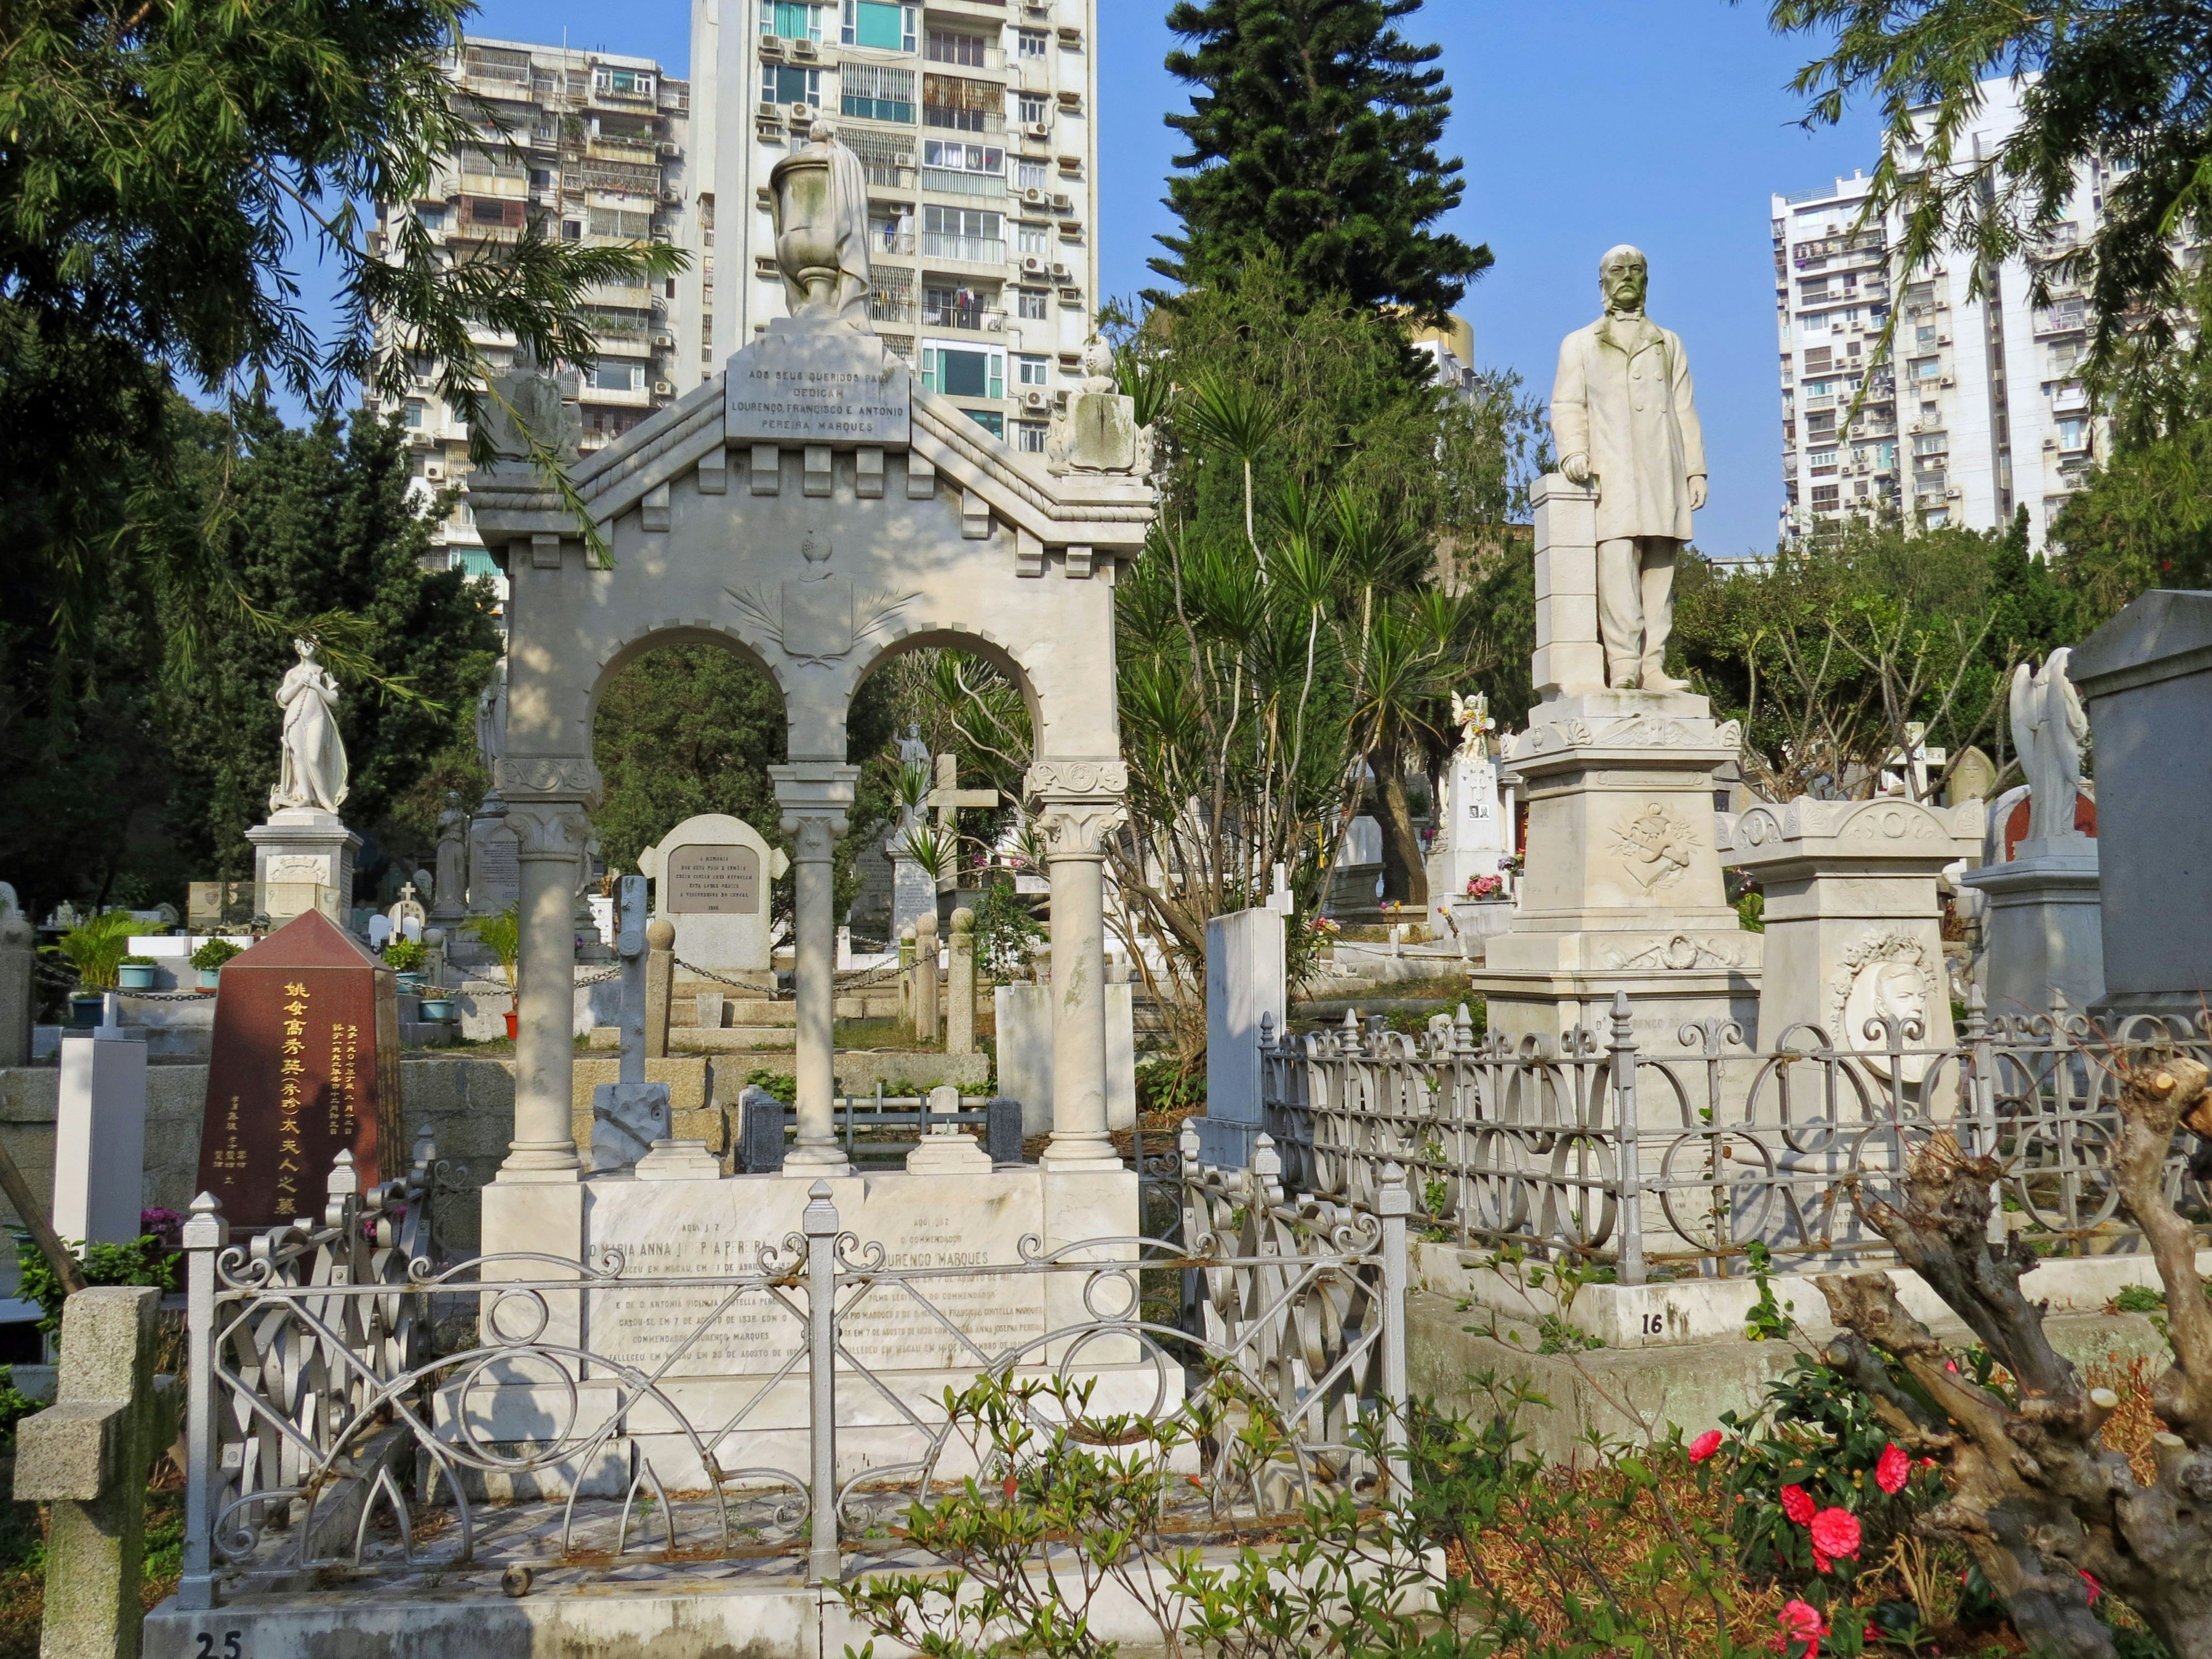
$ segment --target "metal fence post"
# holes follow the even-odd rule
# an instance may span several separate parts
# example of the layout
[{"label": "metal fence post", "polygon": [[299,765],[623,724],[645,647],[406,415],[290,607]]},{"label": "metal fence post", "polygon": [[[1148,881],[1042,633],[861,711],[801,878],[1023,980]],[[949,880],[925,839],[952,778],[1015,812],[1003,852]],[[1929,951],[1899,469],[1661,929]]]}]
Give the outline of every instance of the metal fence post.
[{"label": "metal fence post", "polygon": [[1385,1164],[1376,1209],[1381,1219],[1383,1291],[1381,1382],[1384,1413],[1383,1433],[1392,1498],[1400,1504],[1410,1500],[1409,1396],[1406,1322],[1409,1274],[1407,1252],[1408,1222],[1413,1206],[1404,1170],[1394,1162]]},{"label": "metal fence post", "polygon": [[214,1195],[204,1192],[193,1200],[180,1235],[186,1256],[188,1365],[185,1431],[187,1443],[185,1534],[178,1603],[180,1610],[203,1611],[213,1608],[216,1576],[212,1559],[212,1515],[216,1445],[216,1405],[214,1380],[216,1256],[228,1244],[230,1229]]},{"label": "metal fence post", "polygon": [[837,1510],[835,1367],[836,1336],[836,1300],[837,1278],[836,1245],[841,1224],[829,1182],[819,1179],[812,1185],[802,1222],[807,1243],[811,1540],[807,1582],[813,1584],[834,1584],[842,1577]]},{"label": "metal fence post", "polygon": [[[1971,1150],[1980,1156],[1995,1158],[1999,1152],[1996,1097],[1996,1056],[1986,1012],[1984,991],[1978,984],[1969,982],[1965,1038],[1971,1058],[1971,1116],[1980,1144]],[[2002,1243],[2006,1234],[2006,1217],[2002,1200],[2002,1183],[1993,1183],[1990,1194],[1990,1206],[1984,1235],[1990,1243]]]},{"label": "metal fence post", "polygon": [[1610,1048],[1612,1084],[1615,1097],[1620,1236],[1616,1254],[1618,1281],[1625,1285],[1644,1284],[1646,1273],[1642,1231],[1642,1176],[1636,1075],[1638,1052],[1633,1034],[1630,1000],[1625,991],[1616,991],[1613,1003]]}]

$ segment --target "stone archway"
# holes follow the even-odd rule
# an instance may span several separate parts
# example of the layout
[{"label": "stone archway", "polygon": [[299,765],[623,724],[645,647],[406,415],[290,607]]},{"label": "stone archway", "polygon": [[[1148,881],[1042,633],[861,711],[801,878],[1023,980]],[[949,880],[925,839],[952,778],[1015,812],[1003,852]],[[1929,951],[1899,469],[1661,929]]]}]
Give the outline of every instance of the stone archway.
[{"label": "stone archway", "polygon": [[[1037,757],[1025,782],[1049,847],[1055,992],[1054,1164],[1071,1168],[1116,1164],[1105,1130],[1102,861],[1126,786],[1115,710],[1114,572],[1141,550],[1153,514],[1153,489],[1136,471],[1060,474],[994,440],[953,404],[919,390],[906,364],[866,329],[831,317],[775,322],[718,377],[570,471],[573,487],[611,554],[603,567],[590,556],[575,518],[514,444],[470,482],[478,527],[512,582],[507,744],[495,776],[522,844],[524,938],[516,1132],[501,1183],[574,1183],[580,1172],[568,1125],[573,1060],[567,1000],[574,963],[568,899],[599,781],[590,750],[592,702],[602,678],[650,645],[705,640],[730,645],[758,663],[785,694],[790,761],[772,769],[784,829],[794,840],[799,1139],[786,1172],[813,1176],[845,1169],[833,1132],[831,854],[846,829],[858,769],[846,762],[846,711],[861,680],[886,653],[927,642],[983,646],[1015,671],[1030,702]],[[511,408],[544,409],[545,383],[518,374],[501,390]],[[1093,386],[1074,398],[1127,404]]]}]

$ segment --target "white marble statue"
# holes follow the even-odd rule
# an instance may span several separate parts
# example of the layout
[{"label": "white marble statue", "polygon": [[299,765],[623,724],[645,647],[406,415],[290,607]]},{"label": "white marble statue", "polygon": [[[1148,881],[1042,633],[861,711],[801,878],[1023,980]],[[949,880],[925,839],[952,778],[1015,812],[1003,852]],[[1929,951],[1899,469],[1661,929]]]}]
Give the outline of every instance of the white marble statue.
[{"label": "white marble statue", "polygon": [[1495,721],[1488,714],[1486,693],[1477,691],[1465,697],[1455,692],[1451,696],[1452,718],[1462,732],[1462,752],[1473,752],[1495,728]]},{"label": "white marble statue", "polygon": [[1621,246],[1604,254],[1599,272],[1606,316],[1567,337],[1562,344],[1551,410],[1562,473],[1574,483],[1595,486],[1599,622],[1609,684],[1614,688],[1676,692],[1687,687],[1663,672],[1665,649],[1671,631],[1674,568],[1680,548],[1692,535],[1692,514],[1706,503],[1706,463],[1686,356],[1680,337],[1655,325],[1644,312],[1649,277],[1647,258],[1635,247]]},{"label": "white marble statue", "polygon": [[2081,749],[2090,728],[2078,694],[2067,674],[2070,651],[2063,647],[2051,653],[2039,672],[2033,672],[2025,662],[2016,667],[2011,687],[2009,709],[2013,739],[2030,789],[2029,841],[2044,841],[2074,837],[2075,809],[2081,782]]},{"label": "white marble statue", "polygon": [[283,710],[281,778],[270,797],[271,811],[289,808],[309,808],[336,814],[348,795],[348,763],[335,719],[338,688],[328,672],[315,659],[315,642],[303,638],[293,641],[300,660],[289,671],[276,696]]},{"label": "white marble statue", "polygon": [[809,145],[776,164],[770,175],[778,261],[791,317],[841,322],[867,331],[872,279],[868,245],[868,187],[865,166],[850,149],[837,141],[833,123],[818,119],[811,129]]}]

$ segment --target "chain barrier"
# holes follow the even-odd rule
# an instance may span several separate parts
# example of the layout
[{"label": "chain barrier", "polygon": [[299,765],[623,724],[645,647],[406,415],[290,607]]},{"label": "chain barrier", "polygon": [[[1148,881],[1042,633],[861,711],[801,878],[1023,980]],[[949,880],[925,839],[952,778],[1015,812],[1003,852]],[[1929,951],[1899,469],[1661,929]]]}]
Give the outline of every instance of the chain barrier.
[{"label": "chain barrier", "polygon": [[[741,989],[756,997],[775,1001],[790,1001],[795,999],[795,991],[765,988],[677,957],[672,959],[675,966],[693,975]],[[895,963],[877,969],[846,971],[834,976],[834,991],[841,994],[894,981],[904,971]]]}]

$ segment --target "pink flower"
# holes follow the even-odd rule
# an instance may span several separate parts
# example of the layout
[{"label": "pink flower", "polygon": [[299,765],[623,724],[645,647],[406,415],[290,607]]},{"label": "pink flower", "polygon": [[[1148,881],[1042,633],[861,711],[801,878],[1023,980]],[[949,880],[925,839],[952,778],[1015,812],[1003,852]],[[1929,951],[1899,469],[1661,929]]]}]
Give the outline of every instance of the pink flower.
[{"label": "pink flower", "polygon": [[1770,1644],[1775,1651],[1786,1654],[1791,1643],[1805,1644],[1803,1659],[1817,1659],[1820,1639],[1830,1634],[1830,1626],[1822,1620],[1818,1610],[1802,1600],[1793,1599],[1785,1603],[1778,1616],[1780,1632]]},{"label": "pink flower", "polygon": [[2093,1607],[2102,1594],[2101,1583],[2086,1570],[2077,1570],[2087,1588],[2087,1601]]},{"label": "pink flower", "polygon": [[1801,1486],[1790,1485],[1782,1488],[1779,1494],[1781,1506],[1790,1520],[1799,1525],[1810,1525],[1817,1509],[1814,1502]]},{"label": "pink flower", "polygon": [[1856,1559],[1863,1542],[1860,1523],[1850,1511],[1835,1506],[1818,1511],[1809,1523],[1813,1546],[1816,1553],[1839,1559]]},{"label": "pink flower", "polygon": [[1714,1456],[1723,1444],[1723,1435],[1718,1430],[1711,1430],[1696,1437],[1688,1447],[1689,1460],[1694,1463],[1700,1463]]},{"label": "pink flower", "polygon": [[1910,1479],[1911,1460],[1908,1454],[1893,1443],[1888,1443],[1880,1457],[1875,1468],[1876,1484],[1884,1493],[1894,1494],[1903,1489]]},{"label": "pink flower", "polygon": [[1813,1552],[1814,1562],[1817,1571],[1822,1574],[1832,1573],[1832,1559],[1816,1548]]},{"label": "pink flower", "polygon": [[1960,1368],[1955,1361],[1947,1359],[1944,1369],[1948,1373],[1959,1374]]}]

